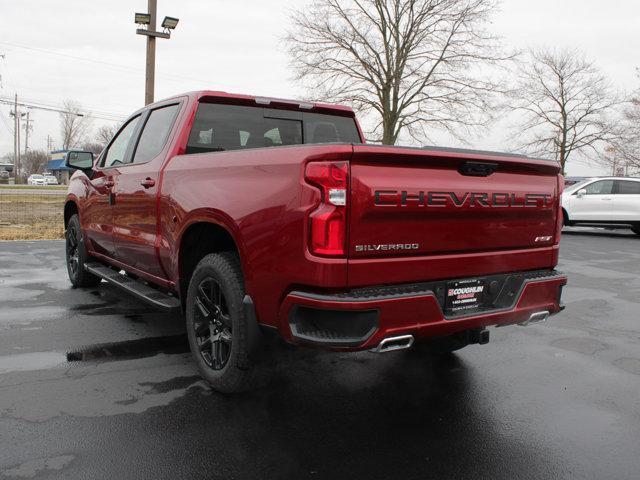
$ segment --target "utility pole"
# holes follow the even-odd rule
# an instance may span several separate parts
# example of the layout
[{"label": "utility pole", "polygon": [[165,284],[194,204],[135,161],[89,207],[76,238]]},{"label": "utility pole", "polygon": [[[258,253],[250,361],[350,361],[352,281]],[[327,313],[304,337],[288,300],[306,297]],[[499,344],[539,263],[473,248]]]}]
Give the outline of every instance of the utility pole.
[{"label": "utility pole", "polygon": [[29,123],[34,121],[30,119],[30,112],[27,112],[26,115],[25,123],[24,127],[25,131],[25,146],[24,153],[26,157],[28,150],[29,146],[29,133],[33,128],[33,126]]},{"label": "utility pole", "polygon": [[[145,89],[145,105],[152,104],[154,100],[155,80],[155,68],[156,46],[156,38],[152,36],[147,36],[146,64]],[[150,17],[149,30],[154,31],[156,30],[157,5],[157,0],[148,0],[148,9]]]},{"label": "utility pole", "polygon": [[48,134],[47,137],[47,154],[50,154],[53,149],[53,141],[52,137]]},{"label": "utility pole", "polygon": [[10,112],[10,115],[14,117],[14,176],[17,182],[19,180],[20,170],[20,119],[24,114],[19,112],[18,96],[16,92],[14,103],[14,110]]},{"label": "utility pole", "polygon": [[145,92],[145,106],[154,102],[155,72],[156,38],[162,38],[169,39],[173,29],[177,26],[179,19],[172,17],[165,17],[162,23],[163,32],[156,31],[157,19],[157,0],[148,0],[148,13],[135,13],[135,23],[139,25],[147,25],[146,29],[142,28],[136,29],[137,34],[147,36],[146,61]]}]

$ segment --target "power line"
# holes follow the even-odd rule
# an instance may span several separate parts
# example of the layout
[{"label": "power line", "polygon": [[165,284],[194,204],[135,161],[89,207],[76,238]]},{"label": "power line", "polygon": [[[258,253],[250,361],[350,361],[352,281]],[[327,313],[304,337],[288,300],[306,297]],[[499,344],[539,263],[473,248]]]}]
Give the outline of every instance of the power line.
[{"label": "power line", "polygon": [[[107,113],[95,114],[90,111],[80,112],[76,112],[65,110],[56,106],[38,102],[23,102],[25,101],[19,103],[19,105],[28,108],[32,108],[60,113],[71,114],[76,114],[79,116],[85,116],[110,121],[122,121],[127,117],[119,115]],[[0,103],[11,105],[14,103],[8,98],[0,96]]]},{"label": "power line", "polygon": [[[49,55],[52,55],[102,65],[126,71],[129,73],[142,73],[139,68],[129,65],[115,63],[83,57],[61,53],[36,47],[13,43],[5,42],[0,42],[0,45],[23,49]],[[207,80],[173,74],[159,73],[156,76],[175,81],[182,81],[186,80],[199,83],[211,84],[211,80],[207,79]],[[221,84],[216,82],[220,87],[227,88],[233,88],[228,85]]]}]

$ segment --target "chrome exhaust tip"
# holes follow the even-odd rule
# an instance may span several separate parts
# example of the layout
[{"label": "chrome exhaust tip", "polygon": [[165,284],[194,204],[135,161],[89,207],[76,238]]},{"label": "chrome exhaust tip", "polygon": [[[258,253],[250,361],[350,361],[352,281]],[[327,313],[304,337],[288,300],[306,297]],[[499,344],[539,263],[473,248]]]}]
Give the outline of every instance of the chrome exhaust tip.
[{"label": "chrome exhaust tip", "polygon": [[371,352],[376,353],[386,353],[392,351],[400,350],[409,348],[413,345],[414,341],[414,337],[411,335],[402,335],[400,336],[388,337],[384,339],[375,347],[370,350]]},{"label": "chrome exhaust tip", "polygon": [[536,312],[530,315],[528,319],[518,324],[521,326],[528,326],[533,324],[545,322],[550,315],[550,311],[539,311],[541,312]]}]

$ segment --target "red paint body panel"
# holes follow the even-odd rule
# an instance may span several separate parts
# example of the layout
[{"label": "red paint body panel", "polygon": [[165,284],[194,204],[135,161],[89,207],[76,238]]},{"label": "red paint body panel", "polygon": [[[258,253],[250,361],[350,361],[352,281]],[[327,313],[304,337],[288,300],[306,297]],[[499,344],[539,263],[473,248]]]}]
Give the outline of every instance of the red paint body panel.
[{"label": "red paint body panel", "polygon": [[410,334],[419,340],[428,338],[445,336],[465,330],[495,325],[507,325],[526,321],[532,313],[545,310],[552,314],[558,313],[562,309],[558,304],[559,288],[567,283],[566,277],[560,277],[556,279],[531,282],[526,284],[514,308],[503,311],[479,314],[467,317],[450,320],[446,319],[435,297],[430,294],[399,298],[378,300],[352,302],[330,301],[320,301],[293,294],[287,296],[280,309],[280,330],[288,341],[293,341],[288,323],[288,317],[293,305],[302,305],[316,308],[358,311],[359,310],[379,310],[379,322],[377,331],[357,349],[367,349],[378,345],[385,337]]},{"label": "red paint body panel", "polygon": [[[91,179],[78,171],[70,181],[68,201],[77,204],[85,239],[91,254],[102,261],[131,272],[167,290],[180,294],[181,242],[186,231],[196,223],[212,223],[225,229],[237,244],[247,293],[252,297],[260,324],[277,327],[285,338],[292,340],[286,316],[294,304],[306,305],[314,302],[290,295],[291,291],[340,292],[354,287],[405,283],[554,268],[558,258],[557,230],[559,195],[558,167],[554,163],[507,156],[446,151],[343,144],[307,145],[250,149],[184,155],[199,101],[261,106],[265,101],[248,96],[206,91],[190,93],[151,105],[135,114],[178,101],[182,107],[163,151],[148,163],[105,169],[96,167]],[[558,287],[567,279],[528,283],[515,309],[451,321],[445,320],[434,296],[384,300],[368,307],[380,308],[380,328],[362,348],[368,348],[392,332],[412,332],[418,337],[442,335],[468,328],[521,321],[528,313],[542,308],[558,312]],[[349,161],[347,253],[343,258],[325,258],[309,254],[309,214],[321,201],[320,191],[304,180],[305,165],[311,161]],[[454,192],[457,198],[472,192],[548,195],[548,200],[528,208],[442,204],[375,207],[376,190],[419,192]],[[499,170],[487,177],[467,177],[457,171],[467,159],[496,163]],[[356,244],[418,243],[421,247],[411,252],[355,252]],[[312,111],[353,117],[351,109],[316,103]],[[273,100],[268,108],[300,109],[296,102]],[[340,309],[362,309],[361,302],[353,305],[340,303]],[[148,189],[140,185],[147,177],[156,183]],[[539,244],[534,238],[549,236],[552,240]],[[320,308],[336,307],[325,303]]]}]

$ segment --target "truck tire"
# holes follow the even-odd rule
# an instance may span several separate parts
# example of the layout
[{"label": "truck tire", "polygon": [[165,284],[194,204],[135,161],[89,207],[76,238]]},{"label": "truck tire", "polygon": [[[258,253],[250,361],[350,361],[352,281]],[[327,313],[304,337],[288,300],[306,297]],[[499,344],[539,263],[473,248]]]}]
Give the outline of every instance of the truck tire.
[{"label": "truck tire", "polygon": [[206,255],[197,265],[189,283],[186,304],[186,325],[190,348],[202,376],[214,389],[222,393],[236,393],[246,390],[249,386],[252,369],[250,358],[249,326],[244,311],[242,302],[245,294],[242,272],[237,254],[230,252]]},{"label": "truck tire", "polygon": [[78,215],[74,214],[69,220],[67,226],[65,236],[65,242],[66,260],[68,275],[73,288],[93,287],[97,285],[101,282],[100,278],[88,272],[83,268],[89,258],[85,246],[83,238]]}]

